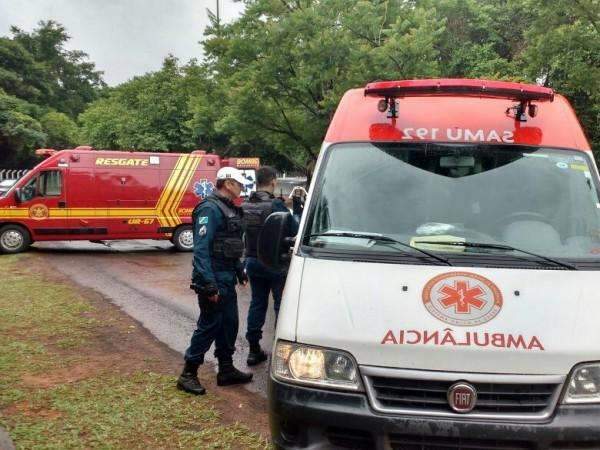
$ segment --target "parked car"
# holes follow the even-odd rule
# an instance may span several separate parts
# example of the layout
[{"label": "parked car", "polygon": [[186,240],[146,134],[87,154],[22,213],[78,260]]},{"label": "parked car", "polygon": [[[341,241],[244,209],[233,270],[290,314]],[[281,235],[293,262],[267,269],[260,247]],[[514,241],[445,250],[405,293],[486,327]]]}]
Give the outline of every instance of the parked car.
[{"label": "parked car", "polygon": [[5,196],[6,194],[17,181],[18,180],[12,179],[8,180],[6,180],[0,181],[0,197]]}]

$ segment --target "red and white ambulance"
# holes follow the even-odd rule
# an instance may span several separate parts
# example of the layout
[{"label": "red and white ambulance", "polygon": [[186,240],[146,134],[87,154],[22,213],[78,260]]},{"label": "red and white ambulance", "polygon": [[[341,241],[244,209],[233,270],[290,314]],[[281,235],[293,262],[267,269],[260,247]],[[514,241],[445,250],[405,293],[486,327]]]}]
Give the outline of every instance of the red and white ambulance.
[{"label": "red and white ambulance", "polygon": [[123,239],[170,239],[179,251],[192,250],[191,214],[196,204],[214,189],[216,174],[221,167],[232,166],[243,170],[249,180],[255,180],[255,170],[259,164],[259,158],[239,158],[221,159],[217,154],[208,154],[204,151],[195,151],[189,154],[128,152],[94,150],[89,147],[80,147],[70,150],[57,151],[41,148],[37,153],[46,158],[16,183],[0,200],[0,252],[15,253],[25,250],[33,241],[89,240],[100,241]]},{"label": "red and white ambulance", "polygon": [[[598,173],[588,142],[568,101],[548,88],[508,82],[455,79],[375,82],[345,94],[331,123],[321,151],[293,252],[278,322],[270,376],[269,399],[272,436],[277,448],[484,449],[600,449],[600,189]],[[283,236],[276,245],[266,238],[259,242],[259,258],[271,266],[280,265]],[[281,236],[286,216],[272,215],[265,224],[264,236]]]}]

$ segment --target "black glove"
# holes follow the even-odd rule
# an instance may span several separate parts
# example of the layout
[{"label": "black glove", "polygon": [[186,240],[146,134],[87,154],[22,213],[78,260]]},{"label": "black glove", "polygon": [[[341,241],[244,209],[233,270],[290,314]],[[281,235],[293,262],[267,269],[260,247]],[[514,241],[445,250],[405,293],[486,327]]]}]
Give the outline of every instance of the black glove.
[{"label": "black glove", "polygon": [[240,267],[236,269],[236,273],[237,279],[240,284],[244,284],[248,282],[248,277],[246,273],[242,267]]},{"label": "black glove", "polygon": [[214,284],[210,283],[202,285],[192,282],[190,288],[195,291],[199,295],[201,295],[206,297],[210,297],[214,295],[218,295],[219,293],[218,287]]},{"label": "black glove", "polygon": [[292,199],[292,206],[293,214],[297,216],[301,216],[303,212],[304,204],[304,199],[303,199],[299,196],[293,196]]}]

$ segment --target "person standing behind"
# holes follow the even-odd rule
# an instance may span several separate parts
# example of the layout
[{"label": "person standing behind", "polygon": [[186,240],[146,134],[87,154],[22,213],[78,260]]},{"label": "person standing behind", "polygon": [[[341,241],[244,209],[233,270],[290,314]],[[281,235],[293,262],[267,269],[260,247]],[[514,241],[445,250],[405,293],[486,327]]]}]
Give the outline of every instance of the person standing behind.
[{"label": "person standing behind", "polygon": [[243,373],[233,366],[232,355],[234,354],[239,322],[236,288],[236,277],[240,283],[246,284],[247,280],[243,272],[240,258],[243,254],[242,227],[243,211],[232,202],[239,196],[247,181],[241,172],[235,168],[225,167],[217,172],[216,190],[197,205],[192,215],[194,244],[193,257],[192,288],[197,292],[200,309],[200,315],[188,349],[185,354],[185,366],[177,382],[178,389],[197,395],[206,393],[197,376],[198,368],[204,361],[204,355],[215,341],[215,356],[218,361],[217,385],[222,386],[251,382],[252,374]]},{"label": "person standing behind", "polygon": [[[245,265],[251,288],[251,301],[248,313],[246,338],[250,347],[247,363],[250,367],[259,364],[267,359],[267,355],[260,346],[260,342],[267,312],[270,292],[273,296],[275,316],[277,317],[287,274],[286,271],[274,271],[266,267],[258,261],[257,256],[258,237],[261,229],[268,216],[274,212],[289,212],[283,201],[274,196],[277,183],[277,173],[272,167],[264,166],[257,170],[256,175],[257,189],[242,205],[244,212],[245,236]],[[298,221],[293,217],[290,233],[291,237],[298,232]]]}]

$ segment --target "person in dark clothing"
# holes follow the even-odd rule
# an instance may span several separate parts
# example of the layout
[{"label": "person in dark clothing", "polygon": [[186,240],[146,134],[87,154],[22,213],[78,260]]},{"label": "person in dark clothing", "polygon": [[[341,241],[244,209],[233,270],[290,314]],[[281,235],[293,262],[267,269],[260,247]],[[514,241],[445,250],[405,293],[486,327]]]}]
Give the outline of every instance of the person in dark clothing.
[{"label": "person in dark clothing", "polygon": [[[275,170],[267,165],[258,169],[256,173],[257,188],[243,204],[245,231],[245,265],[251,288],[251,301],[248,314],[246,339],[248,340],[250,348],[247,363],[250,367],[267,360],[267,355],[260,346],[260,342],[267,312],[270,292],[273,296],[275,317],[277,317],[287,274],[286,271],[274,271],[266,267],[258,261],[257,256],[258,237],[263,224],[272,212],[289,212],[283,201],[274,196],[277,180],[277,175]],[[290,236],[296,235],[298,228],[298,217],[293,217]]]},{"label": "person in dark clothing", "polygon": [[215,342],[215,356],[218,361],[217,385],[222,386],[251,382],[252,374],[243,373],[233,366],[232,356],[235,351],[235,344],[238,332],[238,310],[236,288],[236,280],[243,284],[247,282],[240,259],[243,253],[242,209],[234,205],[233,201],[238,197],[247,182],[242,173],[234,168],[226,167],[219,170],[217,174],[216,191],[208,196],[197,205],[192,214],[194,246],[193,255],[192,288],[197,292],[200,309],[200,315],[188,349],[185,354],[185,366],[176,384],[179,389],[200,396],[206,392],[197,377],[198,368],[204,361],[204,355]]}]

